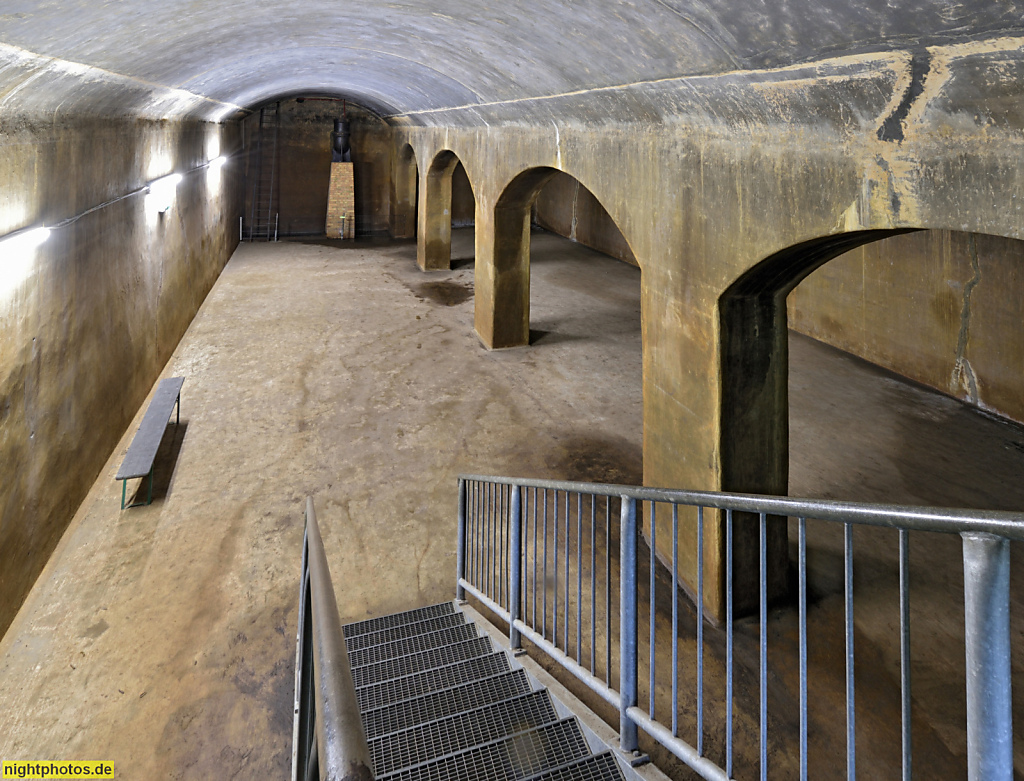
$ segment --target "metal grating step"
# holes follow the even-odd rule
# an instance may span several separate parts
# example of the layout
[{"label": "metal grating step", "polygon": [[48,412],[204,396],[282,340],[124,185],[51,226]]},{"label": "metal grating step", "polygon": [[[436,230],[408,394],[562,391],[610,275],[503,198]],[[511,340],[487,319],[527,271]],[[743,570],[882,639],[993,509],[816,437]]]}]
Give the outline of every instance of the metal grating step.
[{"label": "metal grating step", "polygon": [[443,629],[466,624],[463,614],[456,613],[418,622],[396,626],[381,631],[367,633],[350,638],[346,638],[346,645],[349,652],[372,646],[380,645],[417,635],[430,633]]},{"label": "metal grating step", "polygon": [[346,624],[342,627],[347,639],[359,635],[383,630],[405,624],[419,622],[446,615],[451,615],[456,612],[454,606],[451,602],[420,608],[413,610]]},{"label": "metal grating step", "polygon": [[386,681],[358,689],[357,696],[360,711],[367,711],[405,700],[411,699],[426,693],[457,686],[461,684],[500,674],[511,669],[504,653],[496,652],[489,655]]},{"label": "metal grating step", "polygon": [[623,781],[623,777],[615,759],[609,750],[605,752],[576,761],[550,770],[546,770],[522,781]]},{"label": "metal grating step", "polygon": [[464,747],[482,744],[516,732],[556,721],[557,715],[546,690],[540,690],[380,737],[368,744],[377,777],[453,753]]},{"label": "metal grating step", "polygon": [[408,675],[476,657],[488,655],[494,651],[488,638],[477,636],[470,640],[436,648],[429,648],[419,653],[408,655],[353,669],[353,680],[357,688]]},{"label": "metal grating step", "polygon": [[472,639],[478,636],[475,624],[463,624],[458,626],[427,634],[406,638],[387,644],[365,648],[349,652],[350,665],[354,668],[374,664],[425,651],[434,648],[438,648]]},{"label": "metal grating step", "polygon": [[491,781],[514,781],[528,777],[549,768],[566,764],[589,755],[589,748],[574,717],[541,726],[420,765],[399,771],[387,777],[391,781],[477,781],[482,778]]},{"label": "metal grating step", "polygon": [[368,741],[384,735],[448,716],[530,692],[532,688],[525,671],[520,669],[453,688],[430,693],[419,697],[361,713],[365,733]]}]

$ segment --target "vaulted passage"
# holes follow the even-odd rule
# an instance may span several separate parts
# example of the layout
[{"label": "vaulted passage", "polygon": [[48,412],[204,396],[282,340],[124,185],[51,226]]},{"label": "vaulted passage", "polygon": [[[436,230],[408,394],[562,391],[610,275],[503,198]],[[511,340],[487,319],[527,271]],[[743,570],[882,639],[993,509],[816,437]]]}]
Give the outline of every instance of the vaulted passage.
[{"label": "vaulted passage", "polygon": [[[1023,0],[870,4],[799,0],[770,6],[687,0],[476,5],[461,2],[244,4],[178,0],[64,4],[9,0],[0,14],[0,638],[0,757],[111,753],[125,777],[273,775],[287,770],[302,498],[315,498],[346,619],[360,620],[448,600],[457,557],[455,484],[460,471],[610,481],[671,490],[912,502],[1024,511],[1017,487],[1024,417],[1024,223]],[[794,612],[794,519],[740,509],[732,527],[722,501],[676,534],[669,504],[639,520],[658,560],[679,563],[679,589],[698,603],[711,633],[732,609],[738,621],[783,633]],[[970,585],[953,545],[916,543],[909,560],[921,628],[908,652],[926,687],[905,726],[934,753],[928,776],[964,770],[966,615],[940,608]],[[855,542],[858,664],[890,671],[899,659],[882,626],[892,621],[893,540],[879,532],[836,537],[811,527],[808,570],[826,657],[836,650],[836,569]],[[106,493],[157,380],[182,375],[182,420],[157,457],[153,505],[118,513]],[[862,742],[867,772],[890,777],[900,764],[877,721]],[[764,746],[745,737],[736,769],[753,774]],[[773,767],[797,771],[786,726]],[[821,721],[844,705],[822,695]],[[1014,690],[1005,670],[990,692]],[[870,692],[892,698],[892,678]],[[632,752],[628,707],[620,726]]]}]

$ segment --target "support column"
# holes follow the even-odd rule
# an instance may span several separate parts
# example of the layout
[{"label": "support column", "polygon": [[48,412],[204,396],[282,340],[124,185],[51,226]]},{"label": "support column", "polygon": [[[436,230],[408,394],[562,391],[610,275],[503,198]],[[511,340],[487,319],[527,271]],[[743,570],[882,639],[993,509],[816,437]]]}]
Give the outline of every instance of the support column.
[{"label": "support column", "polygon": [[[721,396],[721,488],[725,491],[785,496],[788,491],[789,444],[788,377],[788,333],[786,291],[761,295],[724,297],[720,303],[721,333],[721,373],[723,381]],[[734,578],[734,611],[738,615],[751,612],[757,607],[760,590],[758,515],[736,513],[734,517],[733,550]],[[765,540],[767,569],[765,586],[769,603],[787,595],[788,531],[786,517],[768,516]]]},{"label": "support column", "polygon": [[421,177],[417,232],[417,265],[424,271],[450,269],[451,247],[451,212],[452,174],[457,161],[452,154],[449,159],[440,156],[430,167],[426,175]]},{"label": "support column", "polygon": [[332,238],[351,239],[355,238],[355,207],[354,184],[354,165],[350,162],[337,162],[331,164],[331,170],[326,221],[326,235]]},{"label": "support column", "polygon": [[[721,488],[720,426],[721,378],[718,349],[717,291],[692,279],[683,280],[651,263],[642,274],[643,362],[643,453],[644,485],[714,491]],[[725,522],[715,511],[704,512],[704,584],[703,602],[707,615],[719,623],[725,619]],[[697,536],[696,518],[679,518],[678,561],[680,577],[690,594],[697,595]],[[657,539],[671,549],[672,531],[671,512],[658,512]]]},{"label": "support column", "polygon": [[529,341],[529,303],[530,289],[529,256],[530,239],[529,206],[521,203],[489,210],[483,203],[483,199],[478,197],[476,210],[474,290],[474,325],[479,338],[488,349],[497,349],[527,345]]},{"label": "support column", "polygon": [[[651,486],[782,494],[787,492],[788,450],[787,364],[784,298],[725,303],[720,318],[718,302],[721,291],[693,279],[679,281],[655,268],[645,268],[643,280],[644,354],[644,483]],[[760,540],[758,518],[734,514],[733,551],[734,616],[758,610],[760,579]],[[725,620],[726,514],[709,510],[704,512],[703,605],[714,622]],[[788,560],[786,519],[769,518],[766,540],[768,600],[785,595]],[[680,575],[690,593],[698,593],[696,514],[680,523],[678,545]],[[666,509],[657,516],[659,541],[672,539],[670,510]]]},{"label": "support column", "polygon": [[390,194],[389,230],[392,237],[397,239],[414,237],[416,232],[417,213],[416,215],[418,179],[417,167],[414,153],[410,145],[406,145],[393,159]]},{"label": "support column", "polygon": [[[753,264],[725,285],[714,266],[694,264],[686,276],[671,273],[671,265],[646,264],[643,277],[644,385],[644,482],[652,486],[784,496],[788,490],[788,333],[786,296],[803,278],[829,260],[859,245],[905,231],[877,230],[827,236],[793,246]],[[753,613],[760,606],[759,517],[735,513],[733,531],[733,594],[735,616]],[[725,618],[725,513],[705,512],[704,605],[717,622]],[[769,602],[785,596],[787,587],[788,547],[786,518],[769,516],[766,537],[766,587]],[[696,593],[696,529],[693,521],[679,524],[680,574],[691,593]],[[672,539],[668,517],[658,516],[658,539]]]}]

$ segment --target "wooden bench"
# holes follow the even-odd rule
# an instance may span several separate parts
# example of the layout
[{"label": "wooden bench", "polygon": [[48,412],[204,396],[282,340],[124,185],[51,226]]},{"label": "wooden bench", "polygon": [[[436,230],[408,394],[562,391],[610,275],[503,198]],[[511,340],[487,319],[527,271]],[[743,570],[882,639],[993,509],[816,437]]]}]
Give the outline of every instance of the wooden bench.
[{"label": "wooden bench", "polygon": [[[172,377],[161,381],[147,410],[136,434],[116,475],[114,480],[122,480],[122,497],[121,510],[125,509],[126,491],[126,483],[128,479],[149,477],[149,487],[146,505],[151,504],[153,488],[153,467],[156,455],[167,426],[171,412],[177,407],[176,425],[180,424],[180,393],[184,377]],[[142,506],[143,502],[136,502],[128,507]]]}]

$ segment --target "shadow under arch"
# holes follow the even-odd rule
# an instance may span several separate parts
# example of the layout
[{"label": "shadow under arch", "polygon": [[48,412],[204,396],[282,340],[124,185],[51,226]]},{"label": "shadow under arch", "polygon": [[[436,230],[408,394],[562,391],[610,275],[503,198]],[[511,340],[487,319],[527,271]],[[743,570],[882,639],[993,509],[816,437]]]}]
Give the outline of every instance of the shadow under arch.
[{"label": "shadow under arch", "polygon": [[530,306],[530,237],[532,208],[545,185],[559,174],[564,174],[580,184],[600,205],[600,200],[573,175],[552,167],[540,166],[521,171],[508,182],[497,199],[492,216],[492,232],[489,237],[478,235],[477,244],[476,307],[475,320],[477,333],[487,348],[494,349],[521,346],[529,344]]},{"label": "shadow under arch", "polygon": [[[772,495],[787,495],[789,475],[789,417],[788,384],[789,369],[787,295],[806,277],[827,262],[862,245],[920,229],[889,229],[859,231],[812,239],[772,254],[741,275],[719,298],[720,352],[720,449],[721,487],[722,491]],[[756,523],[737,523],[734,529],[734,584],[737,613],[755,609],[759,586],[759,535]],[[788,547],[785,518],[769,518],[767,529],[768,599],[784,597],[787,585]]]},{"label": "shadow under arch", "polygon": [[413,238],[416,234],[419,171],[415,151],[411,144],[405,142],[393,157],[391,182],[389,223],[391,238]]},{"label": "shadow under arch", "polygon": [[[417,221],[417,263],[422,271],[451,269],[452,189],[453,175],[462,162],[454,150],[444,149],[437,153],[431,162],[421,184],[423,189]],[[475,201],[475,189],[467,171],[466,176]]]}]

